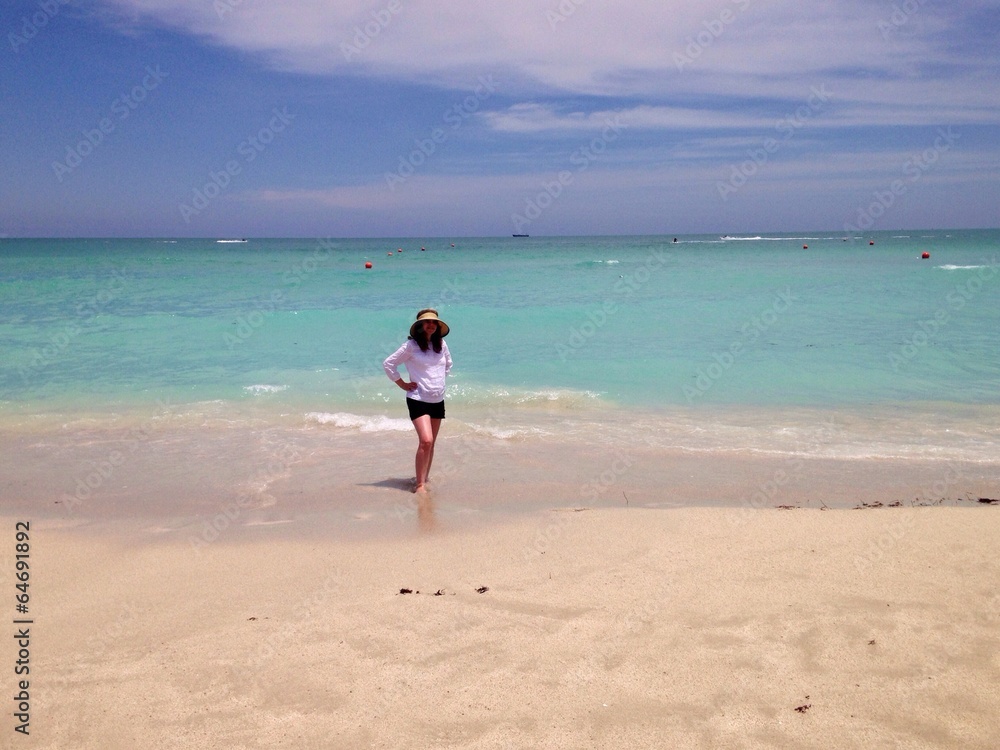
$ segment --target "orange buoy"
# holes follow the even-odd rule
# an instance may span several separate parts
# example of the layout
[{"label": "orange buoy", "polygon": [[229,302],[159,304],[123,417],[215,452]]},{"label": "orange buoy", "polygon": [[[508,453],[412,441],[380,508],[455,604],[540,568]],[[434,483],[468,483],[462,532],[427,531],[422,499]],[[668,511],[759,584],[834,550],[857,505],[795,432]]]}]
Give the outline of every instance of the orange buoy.
[{"label": "orange buoy", "polygon": [[922,259],[929,259],[930,257],[930,253],[926,251],[924,251],[921,256]]},{"label": "orange buoy", "polygon": [[365,268],[367,269],[371,269],[373,266],[374,265],[370,262],[366,262],[365,264]]}]

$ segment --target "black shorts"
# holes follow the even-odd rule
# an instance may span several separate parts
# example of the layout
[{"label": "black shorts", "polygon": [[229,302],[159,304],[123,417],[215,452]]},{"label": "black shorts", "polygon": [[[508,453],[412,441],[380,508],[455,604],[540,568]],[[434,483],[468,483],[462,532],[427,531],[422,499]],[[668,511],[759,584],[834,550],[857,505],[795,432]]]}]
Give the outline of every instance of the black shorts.
[{"label": "black shorts", "polygon": [[445,419],[445,401],[429,403],[408,398],[405,398],[411,421],[421,416],[427,415],[434,419]]}]

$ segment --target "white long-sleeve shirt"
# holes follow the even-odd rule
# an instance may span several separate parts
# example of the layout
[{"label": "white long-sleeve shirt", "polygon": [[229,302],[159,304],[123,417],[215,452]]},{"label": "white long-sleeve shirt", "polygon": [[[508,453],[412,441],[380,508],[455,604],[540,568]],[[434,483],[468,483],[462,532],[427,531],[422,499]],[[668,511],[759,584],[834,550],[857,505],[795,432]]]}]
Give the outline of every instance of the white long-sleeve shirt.
[{"label": "white long-sleeve shirt", "polygon": [[441,352],[435,352],[430,345],[426,352],[422,351],[415,340],[409,338],[401,347],[384,361],[383,366],[386,375],[394,382],[401,377],[398,365],[405,365],[411,381],[417,383],[418,388],[405,394],[407,398],[429,403],[443,402],[445,395],[445,380],[451,369],[452,361],[447,343],[442,341]]}]

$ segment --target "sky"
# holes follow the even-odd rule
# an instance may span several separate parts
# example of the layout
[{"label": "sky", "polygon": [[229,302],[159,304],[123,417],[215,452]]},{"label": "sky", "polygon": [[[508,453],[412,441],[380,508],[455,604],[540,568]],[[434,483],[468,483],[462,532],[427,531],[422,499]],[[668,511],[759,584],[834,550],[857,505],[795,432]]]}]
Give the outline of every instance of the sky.
[{"label": "sky", "polygon": [[901,228],[976,228],[1000,225],[1000,3],[969,0],[678,0],[508,0],[502,3],[430,0],[90,0],[6,0],[0,13],[0,237],[375,237],[738,233],[826,230],[848,233]]}]

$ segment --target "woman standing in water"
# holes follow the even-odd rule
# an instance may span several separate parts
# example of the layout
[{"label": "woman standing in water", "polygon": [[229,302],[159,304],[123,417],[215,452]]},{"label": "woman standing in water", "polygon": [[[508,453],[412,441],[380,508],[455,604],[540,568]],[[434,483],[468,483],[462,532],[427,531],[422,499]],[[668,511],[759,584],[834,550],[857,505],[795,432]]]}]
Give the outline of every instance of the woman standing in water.
[{"label": "woman standing in water", "polygon": [[[449,332],[449,326],[439,318],[436,309],[427,308],[419,311],[410,329],[407,341],[383,362],[383,368],[388,377],[406,392],[406,403],[419,440],[415,459],[416,479],[415,493],[425,493],[436,440],[442,421],[445,417],[445,381],[453,363],[448,348],[443,339]],[[400,364],[405,366],[411,382],[404,381],[399,371]]]}]

